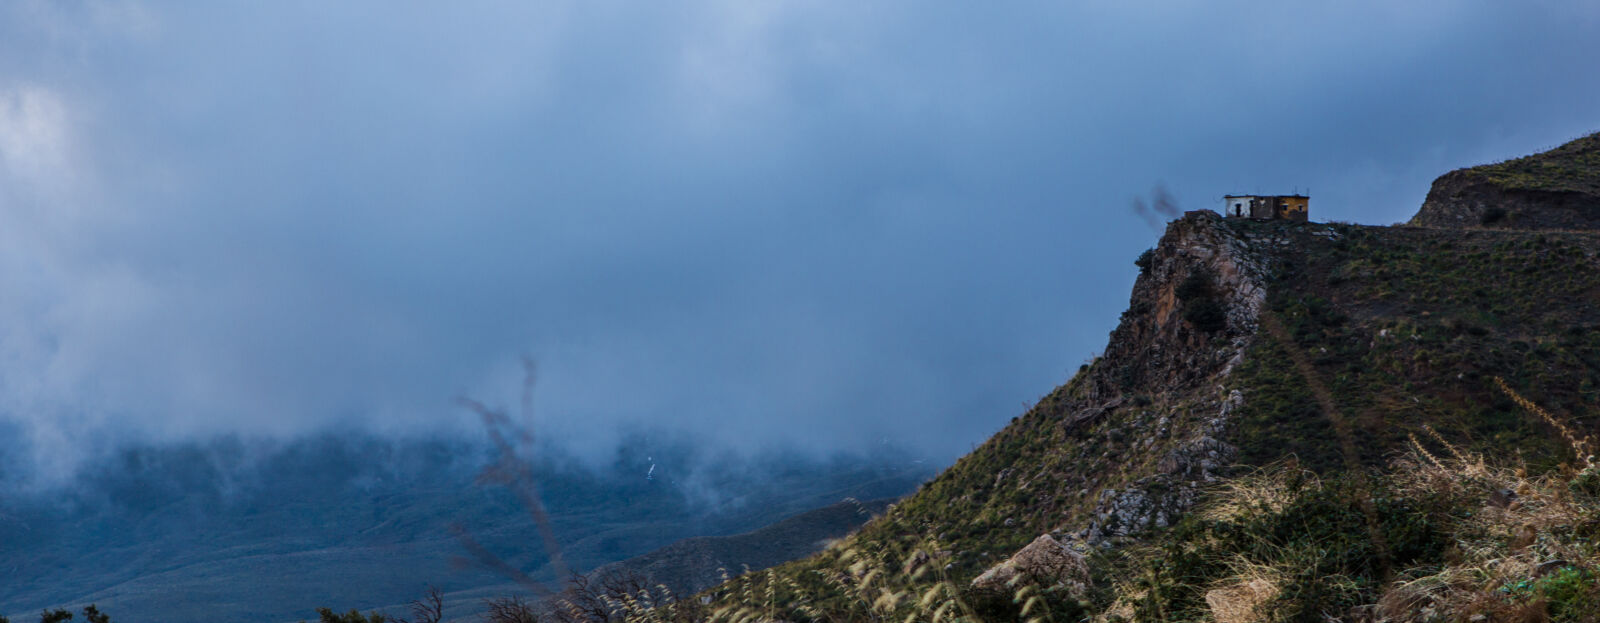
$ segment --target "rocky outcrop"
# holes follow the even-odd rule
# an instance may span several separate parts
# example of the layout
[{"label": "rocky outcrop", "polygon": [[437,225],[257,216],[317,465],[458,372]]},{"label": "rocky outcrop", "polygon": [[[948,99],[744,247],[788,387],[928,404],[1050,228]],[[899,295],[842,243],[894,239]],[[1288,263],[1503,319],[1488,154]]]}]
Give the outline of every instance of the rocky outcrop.
[{"label": "rocky outcrop", "polygon": [[1410,223],[1417,226],[1460,228],[1477,227],[1523,229],[1600,229],[1600,195],[1573,190],[1550,190],[1521,188],[1497,181],[1474,169],[1463,169],[1448,173],[1435,181],[1420,210]]},{"label": "rocky outcrop", "polygon": [[1191,388],[1229,369],[1256,333],[1257,319],[1265,304],[1267,263],[1251,248],[1252,243],[1224,224],[1222,217],[1211,211],[1194,211],[1171,223],[1164,237],[1143,262],[1143,274],[1136,282],[1128,310],[1118,328],[1112,333],[1103,360],[1116,368],[1094,376],[1094,393],[1105,406],[1113,403],[1117,397],[1139,387]]},{"label": "rocky outcrop", "polygon": [[1125,405],[1129,397],[1157,388],[1188,403],[1183,410],[1205,416],[1176,418],[1190,423],[1181,427],[1169,426],[1166,415],[1147,425],[1134,416],[1119,427],[1134,436],[1146,438],[1136,446],[1161,451],[1153,473],[1099,491],[1087,522],[1071,528],[1076,537],[1090,544],[1100,545],[1170,525],[1198,499],[1200,488],[1231,462],[1236,450],[1223,440],[1232,414],[1243,404],[1244,396],[1236,390],[1221,396],[1216,390],[1243,359],[1256,334],[1265,305],[1270,253],[1259,252],[1275,246],[1277,240],[1241,233],[1211,211],[1197,211],[1173,222],[1158,246],[1142,262],[1143,273],[1135,285],[1129,312],[1111,338],[1103,363],[1107,368],[1093,377],[1093,391],[1101,395],[1066,421],[1068,427],[1086,425]]},{"label": "rocky outcrop", "polygon": [[1090,544],[1105,545],[1116,539],[1137,536],[1149,530],[1167,527],[1198,500],[1201,486],[1216,479],[1220,470],[1229,463],[1237,452],[1233,446],[1218,439],[1223,433],[1233,411],[1243,404],[1243,397],[1239,391],[1232,391],[1227,398],[1220,401],[1216,415],[1203,423],[1200,429],[1188,441],[1178,444],[1161,459],[1157,473],[1140,479],[1123,488],[1103,490],[1100,495],[1091,522],[1077,533],[1077,537]]},{"label": "rocky outcrop", "polygon": [[1047,533],[1042,535],[1004,561],[988,569],[971,582],[973,588],[996,591],[1008,591],[1020,579],[1027,579],[1047,585],[1059,584],[1083,586],[1089,582],[1089,569],[1084,551],[1075,548]]}]

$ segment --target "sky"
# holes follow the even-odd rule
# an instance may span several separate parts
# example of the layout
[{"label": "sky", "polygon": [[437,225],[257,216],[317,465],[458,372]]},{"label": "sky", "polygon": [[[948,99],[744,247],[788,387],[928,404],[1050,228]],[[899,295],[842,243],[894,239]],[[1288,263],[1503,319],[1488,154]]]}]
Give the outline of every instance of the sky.
[{"label": "sky", "polygon": [[1600,4],[1565,2],[830,2],[378,2],[168,3],[25,0],[0,4],[0,425],[42,471],[67,468],[99,446],[235,435],[287,438],[341,426],[415,435],[471,430],[474,417],[453,402],[460,395],[515,406],[524,355],[539,366],[531,428],[582,452],[604,454],[621,433],[662,430],[727,447],[868,451],[884,442],[947,462],[993,433],[1103,349],[1137,273],[1131,261],[1160,235],[1128,206],[1161,185],[1186,209],[1214,208],[1226,192],[1310,192],[1312,219],[1387,224],[1408,220],[1440,173],[1535,152],[1599,129]]}]

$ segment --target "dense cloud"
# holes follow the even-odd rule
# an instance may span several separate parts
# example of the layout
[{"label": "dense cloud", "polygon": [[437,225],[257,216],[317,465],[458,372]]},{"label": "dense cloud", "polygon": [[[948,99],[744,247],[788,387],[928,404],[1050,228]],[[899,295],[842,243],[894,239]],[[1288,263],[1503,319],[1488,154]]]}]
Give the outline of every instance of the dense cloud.
[{"label": "dense cloud", "polygon": [[1528,153],[1597,128],[1600,10],[1568,3],[1336,3],[1311,7],[1209,2],[984,5],[911,3],[479,3],[436,10],[386,3],[149,4],[39,1],[0,6],[0,416],[49,467],[104,439],[297,434],[336,424],[409,431],[458,428],[471,417],[450,404],[462,392],[514,405],[523,353],[540,361],[539,427],[604,455],[617,429],[669,428],[730,442],[858,449],[886,437],[944,461],[996,429],[1103,346],[1133,278],[1132,260],[1156,234],[1124,206],[1160,181],[1185,208],[1211,207],[1224,192],[1311,190],[1313,218],[1385,224],[1409,218],[1435,175],[1451,168]]}]

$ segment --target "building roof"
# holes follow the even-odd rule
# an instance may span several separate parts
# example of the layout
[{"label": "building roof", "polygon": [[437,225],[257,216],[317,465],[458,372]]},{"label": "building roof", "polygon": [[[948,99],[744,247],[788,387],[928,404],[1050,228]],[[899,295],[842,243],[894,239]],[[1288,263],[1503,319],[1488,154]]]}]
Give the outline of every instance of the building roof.
[{"label": "building roof", "polygon": [[1295,194],[1285,195],[1257,194],[1252,194],[1236,195],[1231,194],[1223,196],[1225,199],[1242,198],[1265,197],[1301,198],[1309,199],[1308,195]]}]

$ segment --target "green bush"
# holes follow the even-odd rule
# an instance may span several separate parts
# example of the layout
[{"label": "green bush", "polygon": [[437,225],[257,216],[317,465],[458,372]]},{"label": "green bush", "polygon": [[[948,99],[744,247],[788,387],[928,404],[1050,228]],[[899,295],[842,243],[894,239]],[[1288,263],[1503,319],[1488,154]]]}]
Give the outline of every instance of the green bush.
[{"label": "green bush", "polygon": [[1569,482],[1568,486],[1573,494],[1586,497],[1590,499],[1600,499],[1600,467],[1589,467],[1581,472]]},{"label": "green bush", "polygon": [[1600,613],[1600,595],[1597,596],[1596,575],[1588,569],[1568,566],[1549,574],[1535,583],[1534,589],[1546,599],[1552,621],[1585,621],[1592,620],[1596,613]]}]

